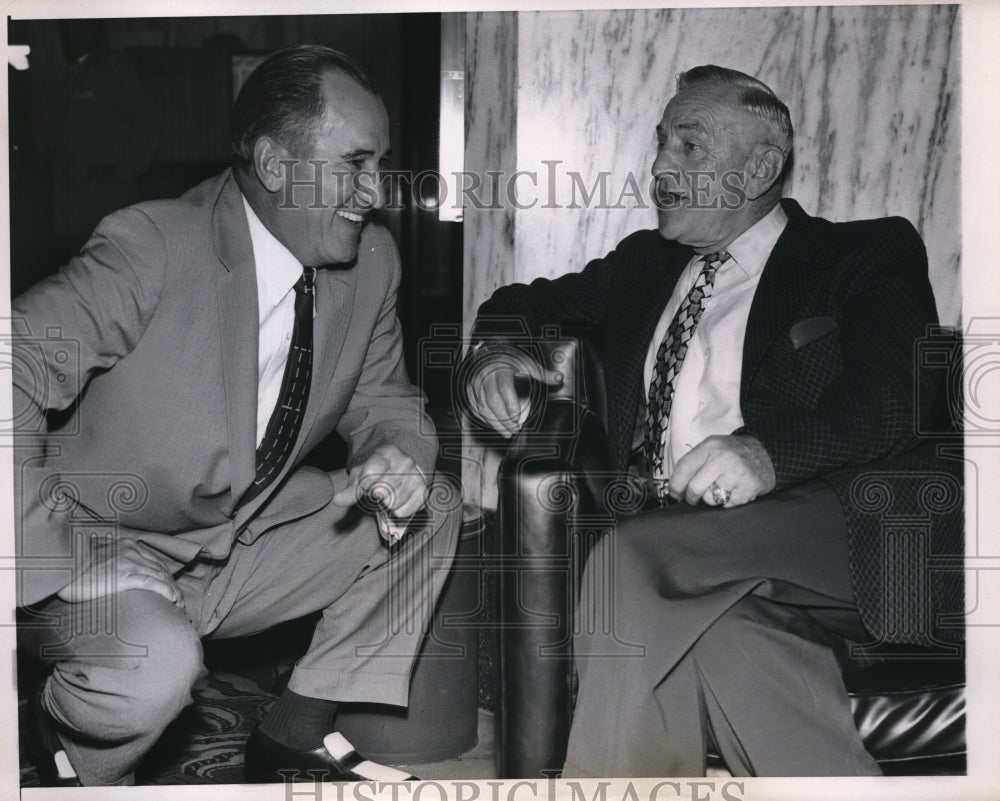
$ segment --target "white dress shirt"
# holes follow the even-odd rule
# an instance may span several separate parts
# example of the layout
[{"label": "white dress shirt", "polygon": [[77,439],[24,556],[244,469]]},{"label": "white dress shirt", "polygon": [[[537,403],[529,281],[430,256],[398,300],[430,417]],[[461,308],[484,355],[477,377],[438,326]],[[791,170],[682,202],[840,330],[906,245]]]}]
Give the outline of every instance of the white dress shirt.
[{"label": "white dress shirt", "polygon": [[303,273],[303,266],[265,227],[244,197],[243,201],[249,226],[255,265],[258,305],[258,350],[256,444],[260,445],[278,398],[290,346],[294,322],[294,286]]},{"label": "white dress shirt", "polygon": [[[662,477],[669,477],[677,460],[710,435],[729,434],[744,424],[739,404],[744,336],[751,305],[763,268],[787,222],[787,217],[779,203],[771,212],[742,234],[726,250],[732,257],[718,268],[711,297],[703,304],[704,310],[700,321],[693,334],[675,386],[668,426],[664,432],[665,450]],[[645,363],[644,376],[645,397],[647,398],[658,348],[675,314],[697,279],[703,265],[700,256],[695,256],[683,271],[665,308],[652,338]]]}]

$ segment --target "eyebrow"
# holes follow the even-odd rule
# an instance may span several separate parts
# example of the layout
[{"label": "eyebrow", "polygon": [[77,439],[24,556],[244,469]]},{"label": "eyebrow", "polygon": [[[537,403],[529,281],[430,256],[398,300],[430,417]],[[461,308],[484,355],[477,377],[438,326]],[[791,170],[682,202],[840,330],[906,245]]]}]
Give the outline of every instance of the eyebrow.
[{"label": "eyebrow", "polygon": [[694,121],[684,121],[676,123],[674,127],[677,131],[694,132],[700,134],[705,134],[707,130],[701,123],[696,120]]},{"label": "eyebrow", "polygon": [[[699,121],[686,121],[682,122],[676,123],[671,127],[675,130],[682,132],[693,132],[702,135],[707,134],[707,130]],[[667,130],[662,124],[658,124],[655,129],[657,136],[664,137],[667,135]]]},{"label": "eyebrow", "polygon": [[[340,156],[343,160],[347,161],[361,157],[373,156],[376,152],[374,150],[366,149],[356,149]],[[390,147],[383,155],[382,158],[387,158],[393,153]]]}]

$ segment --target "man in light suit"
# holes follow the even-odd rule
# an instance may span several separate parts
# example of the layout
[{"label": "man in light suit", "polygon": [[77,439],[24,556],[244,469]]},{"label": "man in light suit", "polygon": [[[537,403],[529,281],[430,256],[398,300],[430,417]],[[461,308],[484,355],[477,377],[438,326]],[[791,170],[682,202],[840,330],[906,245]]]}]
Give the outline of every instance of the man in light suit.
[{"label": "man in light suit", "polygon": [[[847,641],[934,644],[961,639],[961,627],[942,627],[944,613],[959,616],[963,608],[961,571],[928,574],[926,555],[962,554],[961,458],[938,458],[934,443],[922,443],[916,432],[937,426],[943,388],[935,372],[914,373],[915,355],[936,318],[924,247],[912,225],[898,218],[839,224],[811,217],[780,192],[793,152],[789,110],[763,82],[733,70],[706,65],[684,72],[657,128],[658,148],[653,168],[659,230],[637,232],[577,273],[501,288],[479,308],[467,392],[473,412],[508,437],[517,432],[529,405],[514,383],[518,372],[552,385],[559,376],[511,349],[510,333],[556,325],[595,327],[603,339],[611,464],[650,493],[646,510],[620,522],[591,552],[582,582],[574,647],[580,684],[563,775],[607,776],[704,775],[708,742],[714,743],[732,772],[739,775],[859,775],[880,773],[856,731],[835,651]],[[929,539],[891,536],[880,528],[881,496],[894,512],[927,515]],[[641,648],[642,656],[614,657],[595,623],[613,613],[615,639]],[[925,490],[928,476],[940,494],[932,501]]]},{"label": "man in light suit", "polygon": [[[53,667],[35,700],[31,737],[45,777],[63,784],[129,784],[137,763],[186,704],[201,667],[201,638],[245,635],[323,609],[308,651],[298,662],[287,687],[247,743],[247,780],[402,778],[402,773],[363,760],[335,730],[336,702],[361,701],[405,705],[414,653],[450,564],[457,537],[457,496],[435,477],[436,438],[421,395],[406,376],[396,304],[401,265],[390,235],[367,217],[379,206],[378,174],[390,144],[386,109],[363,72],[342,54],[324,47],[302,46],[272,54],[246,81],[233,110],[233,167],[177,199],[139,204],[106,217],[76,259],[14,301],[15,359],[14,397],[18,442],[16,501],[21,646]],[[334,429],[348,444],[348,469],[330,473],[300,463]]]}]

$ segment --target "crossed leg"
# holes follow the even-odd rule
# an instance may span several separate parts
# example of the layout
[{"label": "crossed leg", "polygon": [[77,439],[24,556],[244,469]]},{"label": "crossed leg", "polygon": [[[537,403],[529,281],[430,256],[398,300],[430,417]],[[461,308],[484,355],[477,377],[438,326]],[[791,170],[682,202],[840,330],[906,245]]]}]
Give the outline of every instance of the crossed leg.
[{"label": "crossed leg", "polygon": [[[784,775],[878,774],[878,767],[865,751],[853,724],[849,702],[829,643],[833,635],[863,636],[863,630],[852,599],[843,513],[831,490],[819,482],[783,491],[730,511],[678,505],[627,519],[595,547],[584,574],[578,619],[602,613],[613,618],[616,638],[642,647],[641,656],[602,656],[601,633],[577,631],[574,642],[580,684],[564,775],[599,776],[704,775],[707,740],[712,735],[734,773]],[[802,748],[788,743],[796,737]]]}]

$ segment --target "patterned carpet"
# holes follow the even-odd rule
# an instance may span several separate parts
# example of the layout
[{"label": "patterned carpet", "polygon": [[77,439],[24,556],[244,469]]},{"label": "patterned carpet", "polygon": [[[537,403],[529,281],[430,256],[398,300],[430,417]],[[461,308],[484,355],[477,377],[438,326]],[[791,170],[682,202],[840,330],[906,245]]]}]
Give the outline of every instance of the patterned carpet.
[{"label": "patterned carpet", "polygon": [[[171,784],[242,783],[244,742],[275,697],[263,690],[253,680],[230,673],[215,672],[198,682],[194,692],[194,701],[167,730],[137,772],[136,783],[150,785]],[[20,756],[21,787],[39,787],[38,774],[22,744]],[[26,699],[19,702],[19,715],[23,732]]]},{"label": "patterned carpet", "polygon": [[144,784],[219,783],[242,783],[244,743],[274,699],[250,680],[231,674],[213,674],[195,688],[195,701],[166,732],[137,773],[137,782]]}]

